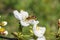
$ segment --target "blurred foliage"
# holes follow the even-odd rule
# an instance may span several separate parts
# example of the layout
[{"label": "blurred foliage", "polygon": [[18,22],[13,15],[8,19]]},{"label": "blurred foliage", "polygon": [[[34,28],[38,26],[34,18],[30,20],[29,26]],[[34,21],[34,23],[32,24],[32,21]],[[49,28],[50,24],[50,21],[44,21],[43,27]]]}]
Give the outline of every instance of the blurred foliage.
[{"label": "blurred foliage", "polygon": [[40,22],[39,26],[40,25],[41,26],[45,26],[46,27],[46,31],[45,35],[47,40],[56,40],[55,35],[57,31],[57,21],[60,17],[60,0],[0,0],[0,14],[2,17],[1,16],[0,21],[7,21],[8,23],[9,24],[5,27],[9,32],[9,35],[7,36],[12,37],[13,37],[10,33],[16,31],[18,31],[19,23],[19,21],[15,18],[13,14],[13,10],[18,10],[18,11],[22,10],[26,10],[28,12],[30,13],[28,14],[35,15]]}]

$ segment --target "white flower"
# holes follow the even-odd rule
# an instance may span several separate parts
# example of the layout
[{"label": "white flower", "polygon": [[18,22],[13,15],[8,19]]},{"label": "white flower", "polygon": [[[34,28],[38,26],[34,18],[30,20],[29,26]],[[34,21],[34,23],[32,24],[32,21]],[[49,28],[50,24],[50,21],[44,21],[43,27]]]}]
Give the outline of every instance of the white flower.
[{"label": "white flower", "polygon": [[28,12],[22,10],[19,12],[16,10],[13,11],[15,17],[19,20],[20,20],[21,25],[24,26],[29,26],[28,20],[27,22],[26,19],[28,16]]},{"label": "white flower", "polygon": [[38,37],[44,36],[44,35],[46,28],[44,27],[38,27],[38,30],[37,27],[35,31],[34,29],[34,34]]},{"label": "white flower", "polygon": [[7,35],[8,35],[8,31],[4,31],[4,34]]},{"label": "white flower", "polygon": [[34,21],[33,24],[33,31],[35,35],[35,36],[39,37],[43,36],[46,30],[46,28],[44,27],[39,27],[36,25],[40,22],[38,21]]},{"label": "white flower", "polygon": [[46,40],[46,39],[43,35],[42,37],[38,37],[37,40]]},{"label": "white flower", "polygon": [[6,20],[5,22],[4,20],[2,23],[2,26],[6,26],[7,24]]}]

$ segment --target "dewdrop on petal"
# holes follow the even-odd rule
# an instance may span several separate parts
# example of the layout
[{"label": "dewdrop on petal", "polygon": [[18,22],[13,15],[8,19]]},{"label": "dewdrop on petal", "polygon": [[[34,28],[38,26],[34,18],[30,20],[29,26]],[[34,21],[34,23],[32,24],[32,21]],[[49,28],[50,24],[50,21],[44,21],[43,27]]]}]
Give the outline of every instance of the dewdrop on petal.
[{"label": "dewdrop on petal", "polygon": [[6,20],[5,22],[4,20],[2,23],[2,26],[6,26],[7,24]]}]

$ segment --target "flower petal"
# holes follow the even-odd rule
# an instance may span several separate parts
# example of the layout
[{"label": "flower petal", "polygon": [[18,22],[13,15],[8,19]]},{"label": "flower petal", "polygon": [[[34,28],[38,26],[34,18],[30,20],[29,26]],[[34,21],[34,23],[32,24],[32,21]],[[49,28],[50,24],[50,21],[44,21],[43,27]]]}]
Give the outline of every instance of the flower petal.
[{"label": "flower petal", "polygon": [[25,21],[20,21],[21,25],[24,26],[29,26],[29,23]]},{"label": "flower petal", "polygon": [[22,15],[16,10],[14,10],[13,13],[15,17],[19,20],[22,20]]}]

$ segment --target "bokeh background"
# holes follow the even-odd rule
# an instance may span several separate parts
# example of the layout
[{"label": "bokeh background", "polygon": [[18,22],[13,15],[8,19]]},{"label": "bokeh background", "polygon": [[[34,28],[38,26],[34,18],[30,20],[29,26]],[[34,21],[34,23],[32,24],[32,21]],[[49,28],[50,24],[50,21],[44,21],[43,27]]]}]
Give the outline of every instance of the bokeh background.
[{"label": "bokeh background", "polygon": [[[5,29],[8,30],[9,34],[8,37],[13,37],[11,34],[11,32],[13,32],[17,31],[18,33],[19,21],[14,17],[13,12],[15,10],[19,10],[17,11],[23,10],[27,11],[30,15],[34,15],[38,18],[36,19],[40,21],[39,25],[42,26],[46,27],[46,31],[45,36],[47,40],[56,40],[56,36],[55,38],[57,31],[57,27],[58,27],[57,23],[59,18],[60,18],[60,0],[0,0],[0,16],[3,16],[0,18],[0,22],[3,21],[7,21],[8,23],[8,25],[3,28],[7,28]],[[2,39],[1,38],[1,40],[2,40]]]}]

